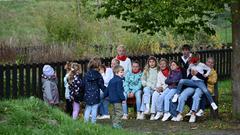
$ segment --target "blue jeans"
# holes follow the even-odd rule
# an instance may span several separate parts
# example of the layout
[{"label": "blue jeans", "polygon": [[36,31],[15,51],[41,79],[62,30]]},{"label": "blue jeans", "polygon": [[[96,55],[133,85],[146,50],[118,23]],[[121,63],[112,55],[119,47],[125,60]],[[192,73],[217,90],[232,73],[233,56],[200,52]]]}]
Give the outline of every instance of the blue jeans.
[{"label": "blue jeans", "polygon": [[160,106],[159,102],[161,94],[162,93],[158,93],[157,91],[154,91],[152,95],[152,99],[151,110],[152,115],[153,114],[157,112],[155,111],[159,109],[157,108],[160,108],[159,104]]},{"label": "blue jeans", "polygon": [[195,112],[197,112],[199,108],[200,101],[203,94],[202,90],[199,88],[198,87],[195,91],[195,92],[192,98],[193,98],[193,101],[191,110]]},{"label": "blue jeans", "polygon": [[184,111],[184,107],[186,102],[188,98],[189,97],[193,95],[195,91],[195,88],[189,87],[185,89],[184,89],[180,95],[178,99],[178,103],[177,110],[180,114],[181,113]]},{"label": "blue jeans", "polygon": [[109,105],[109,101],[106,99],[104,99],[104,94],[101,90],[100,92],[100,99],[101,99],[99,107],[99,114],[102,115],[109,115],[108,107]]},{"label": "blue jeans", "polygon": [[202,109],[204,111],[206,107],[207,103],[207,100],[205,95],[202,95],[199,107],[199,109]]},{"label": "blue jeans", "polygon": [[143,91],[142,102],[140,110],[143,111],[145,111],[145,106],[146,104],[150,104],[150,102],[153,91],[150,87],[144,87]]},{"label": "blue jeans", "polygon": [[[136,100],[136,104],[137,112],[140,112],[141,100],[141,95],[142,91],[140,90],[139,90],[134,93]],[[123,113],[126,114],[128,114],[127,100],[128,96],[126,92],[124,92],[125,100],[126,98],[126,103],[124,104],[122,104],[123,109]]]},{"label": "blue jeans", "polygon": [[181,90],[184,84],[185,85],[191,87],[196,87],[200,88],[202,92],[206,95],[209,102],[211,103],[215,102],[214,101],[204,82],[203,80],[195,80],[185,79],[181,79],[178,85],[177,90],[177,94],[180,94]]},{"label": "blue jeans", "polygon": [[92,105],[86,105],[84,115],[84,121],[87,122],[89,121],[90,113],[91,115],[91,123],[96,123],[97,111],[99,104],[96,104]]},{"label": "blue jeans", "polygon": [[165,98],[164,96],[164,113],[165,113],[169,112],[170,108],[170,101],[176,93],[177,89],[169,89],[171,90],[167,93],[169,94],[166,94]]}]

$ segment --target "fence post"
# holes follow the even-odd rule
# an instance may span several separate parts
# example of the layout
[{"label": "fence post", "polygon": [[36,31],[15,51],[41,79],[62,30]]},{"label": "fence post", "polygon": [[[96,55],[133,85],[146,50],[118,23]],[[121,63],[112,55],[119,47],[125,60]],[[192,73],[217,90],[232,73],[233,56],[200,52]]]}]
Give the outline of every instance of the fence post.
[{"label": "fence post", "polygon": [[37,95],[36,90],[36,86],[37,85],[36,76],[37,72],[36,67],[37,69],[35,62],[32,66],[32,95],[36,96]]},{"label": "fence post", "polygon": [[24,65],[22,64],[20,65],[19,66],[19,83],[20,95],[23,96],[25,95],[24,88],[25,84],[24,79],[25,81],[24,76]]},{"label": "fence post", "polygon": [[30,74],[30,66],[28,63],[26,66],[26,96],[28,96],[28,98],[31,94],[30,90],[31,92],[30,88],[31,89],[30,85],[31,87]]},{"label": "fence post", "polygon": [[6,65],[6,70],[5,74],[6,78],[5,82],[6,84],[6,98],[10,98],[10,94],[11,82],[10,70],[11,72],[10,68],[10,65]]},{"label": "fence post", "polygon": [[17,98],[18,87],[17,84],[18,77],[17,76],[17,71],[18,69],[16,64],[13,65],[12,76],[12,94],[13,98]]},{"label": "fence post", "polygon": [[4,97],[4,92],[3,94],[4,86],[4,69],[3,65],[0,65],[0,99]]}]

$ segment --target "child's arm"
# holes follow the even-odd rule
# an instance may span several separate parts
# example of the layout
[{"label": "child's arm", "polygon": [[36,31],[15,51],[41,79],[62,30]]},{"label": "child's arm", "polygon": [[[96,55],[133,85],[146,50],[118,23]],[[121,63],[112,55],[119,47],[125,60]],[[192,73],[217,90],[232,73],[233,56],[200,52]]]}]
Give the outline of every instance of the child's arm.
[{"label": "child's arm", "polygon": [[135,85],[132,91],[134,93],[141,89],[142,87],[142,83],[141,78],[142,74],[141,72],[140,78],[137,84],[138,85]]},{"label": "child's arm", "polygon": [[142,85],[143,87],[147,86],[146,77],[146,76],[144,72],[141,78]]},{"label": "child's arm", "polygon": [[204,68],[202,69],[207,71],[208,72],[204,74],[204,77],[210,76],[209,75],[211,71],[211,68],[210,68],[206,65],[203,63],[201,63],[201,67]]},{"label": "child's arm", "polygon": [[215,70],[212,70],[213,74],[212,72],[211,78],[209,75],[207,82],[208,83],[214,85],[217,81],[217,77],[218,79],[217,74]]},{"label": "child's arm", "polygon": [[123,101],[125,100],[125,97],[123,93],[124,92],[123,83],[124,82],[120,81],[117,83],[117,87],[116,91],[117,89],[117,93],[120,99]]},{"label": "child's arm", "polygon": [[99,74],[98,85],[100,89],[104,92],[106,88],[104,85],[104,81],[102,76]]}]

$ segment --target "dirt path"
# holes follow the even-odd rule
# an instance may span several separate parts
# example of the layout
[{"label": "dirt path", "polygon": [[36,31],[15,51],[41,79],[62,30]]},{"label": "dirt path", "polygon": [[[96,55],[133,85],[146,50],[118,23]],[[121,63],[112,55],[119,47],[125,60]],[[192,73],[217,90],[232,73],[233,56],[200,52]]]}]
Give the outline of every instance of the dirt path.
[{"label": "dirt path", "polygon": [[[229,127],[227,127],[223,126],[221,128],[221,124],[222,125],[228,124],[218,120],[209,122],[203,122],[201,121],[197,123],[188,123],[187,121],[179,122],[173,122],[169,121],[165,122],[158,121],[142,120],[143,121],[137,120],[135,120],[131,119],[133,120],[128,120],[123,122],[125,130],[126,129],[132,131],[136,131],[141,133],[157,135],[158,134],[164,134],[162,135],[171,134],[192,134],[197,135],[195,134],[206,135],[226,135],[224,134],[231,135],[239,135],[240,133],[240,124],[238,123],[230,123],[229,122]],[[106,124],[111,124],[111,120],[102,120],[98,122],[103,125]],[[231,127],[233,128],[228,128]]]}]

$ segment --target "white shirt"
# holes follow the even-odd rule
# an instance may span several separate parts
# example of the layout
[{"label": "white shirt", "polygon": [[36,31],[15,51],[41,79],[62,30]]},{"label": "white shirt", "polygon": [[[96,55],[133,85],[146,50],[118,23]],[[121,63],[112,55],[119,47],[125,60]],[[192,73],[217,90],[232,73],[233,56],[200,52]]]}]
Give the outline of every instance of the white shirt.
[{"label": "white shirt", "polygon": [[121,61],[120,59],[120,65],[123,66],[124,70],[124,76],[129,72],[131,72],[132,71],[131,60],[128,58],[127,57],[125,61]]},{"label": "white shirt", "polygon": [[109,82],[113,77],[114,76],[112,68],[106,68],[106,72],[102,74],[103,80],[104,80],[104,84],[107,88]]},{"label": "white shirt", "polygon": [[[195,70],[201,74],[204,74],[204,70],[207,70],[207,73],[204,75],[208,76],[210,74],[211,70],[208,66],[203,63],[198,63],[197,65],[191,64],[190,64],[188,69],[187,70],[187,75],[191,74],[190,73],[190,69],[193,70]],[[195,80],[202,80],[198,78],[199,77],[194,76],[190,79]]]},{"label": "white shirt", "polygon": [[184,56],[181,56],[181,57],[185,64],[186,63],[187,63],[189,59],[192,55],[190,52],[189,58],[188,56],[185,60]]},{"label": "white shirt", "polygon": [[164,91],[167,87],[168,86],[165,82],[165,80],[168,78],[164,76],[162,72],[163,71],[159,71],[157,79],[157,82],[156,87],[158,88],[159,87],[163,87],[163,89]]}]

